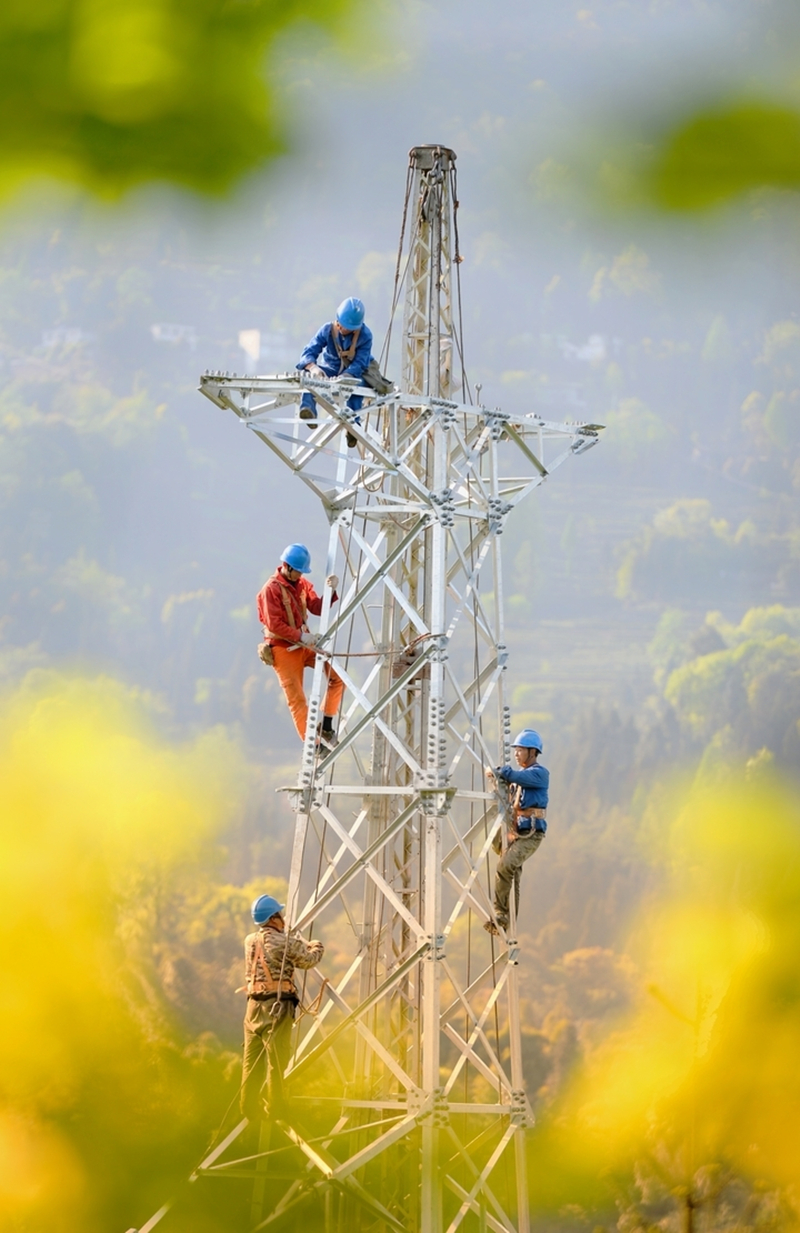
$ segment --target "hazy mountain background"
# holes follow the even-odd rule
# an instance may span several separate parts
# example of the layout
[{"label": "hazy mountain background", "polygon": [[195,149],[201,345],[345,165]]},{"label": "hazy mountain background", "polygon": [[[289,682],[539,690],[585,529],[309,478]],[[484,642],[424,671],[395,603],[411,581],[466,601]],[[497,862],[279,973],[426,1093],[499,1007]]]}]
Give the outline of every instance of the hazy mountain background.
[{"label": "hazy mountain background", "polygon": [[155,939],[141,951],[153,997],[167,1008],[175,1040],[203,1039],[209,1057],[227,1060],[238,1041],[237,958],[250,890],[286,873],[292,813],[272,788],[291,779],[299,745],[274,677],[258,663],[255,596],[288,539],[309,543],[318,579],[328,530],[322,513],[252,436],[195,391],[203,369],[245,370],[239,331],[260,329],[264,373],[292,368],[307,338],[349,293],[362,296],[379,347],[386,329],[409,146],[435,140],[457,151],[467,372],[486,403],[608,425],[598,448],[566,465],[515,514],[504,539],[514,723],[540,726],[553,779],[547,848],[525,872],[527,1062],[531,1087],[546,1104],[578,1057],[634,998],[638,976],[630,950],[630,919],[659,879],[649,841],[696,776],[752,784],[770,767],[794,776],[800,751],[800,324],[800,215],[796,196],[761,190],[707,215],[668,216],[619,200],[627,153],[648,142],[660,115],[747,87],[794,97],[790,50],[797,33],[789,6],[751,2],[603,2],[589,7],[511,0],[498,10],[472,0],[392,4],[371,14],[368,37],[352,48],[332,47],[311,26],[283,37],[272,59],[293,148],[224,204],[201,204],[173,190],[141,189],[114,210],[47,182],[6,207],[0,232],[0,671],[9,690],[59,673],[109,676],[126,687],[171,742],[201,739],[214,727],[238,754],[235,802],[224,831],[166,883],[144,877],[136,893],[158,906]]}]

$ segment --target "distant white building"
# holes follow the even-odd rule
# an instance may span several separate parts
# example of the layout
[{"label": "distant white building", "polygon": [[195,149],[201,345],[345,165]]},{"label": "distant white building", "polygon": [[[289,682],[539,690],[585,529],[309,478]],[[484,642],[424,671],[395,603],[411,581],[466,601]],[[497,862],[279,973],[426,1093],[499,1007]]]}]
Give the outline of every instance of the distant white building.
[{"label": "distant white building", "polygon": [[156,342],[170,343],[175,345],[186,342],[191,350],[196,350],[197,336],[195,327],[170,323],[157,323],[150,326],[151,335]]},{"label": "distant white building", "polygon": [[41,337],[41,344],[45,349],[72,347],[92,340],[94,336],[78,327],[56,327],[49,330],[43,330]]},{"label": "distant white building", "polygon": [[602,335],[592,334],[586,343],[577,345],[571,343],[563,336],[558,337],[557,342],[564,358],[590,363],[604,360],[607,354],[606,341]]},{"label": "distant white building", "polygon": [[291,348],[286,334],[282,332],[270,332],[252,328],[239,331],[238,339],[240,348],[244,351],[248,372],[256,372],[256,365],[263,373],[274,373],[293,369],[297,358]]}]

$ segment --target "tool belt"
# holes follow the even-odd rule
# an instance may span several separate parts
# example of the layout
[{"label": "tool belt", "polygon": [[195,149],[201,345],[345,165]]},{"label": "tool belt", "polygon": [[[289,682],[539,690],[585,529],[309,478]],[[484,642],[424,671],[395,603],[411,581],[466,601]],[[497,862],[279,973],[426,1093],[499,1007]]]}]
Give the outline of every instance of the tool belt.
[{"label": "tool belt", "polygon": [[278,997],[299,1000],[297,991],[292,978],[284,978],[279,980],[272,976],[268,969],[264,966],[265,977],[248,976],[246,985],[238,988],[236,992],[246,992],[248,999],[264,1001],[273,1000]]},{"label": "tool belt", "polygon": [[[266,1002],[269,1001],[275,1001],[279,995],[276,993],[252,993],[248,995],[248,1000],[253,1000]],[[285,1001],[291,1000],[296,1004],[300,1001],[297,992],[292,983],[290,990],[282,990],[280,996],[280,1000]]]}]

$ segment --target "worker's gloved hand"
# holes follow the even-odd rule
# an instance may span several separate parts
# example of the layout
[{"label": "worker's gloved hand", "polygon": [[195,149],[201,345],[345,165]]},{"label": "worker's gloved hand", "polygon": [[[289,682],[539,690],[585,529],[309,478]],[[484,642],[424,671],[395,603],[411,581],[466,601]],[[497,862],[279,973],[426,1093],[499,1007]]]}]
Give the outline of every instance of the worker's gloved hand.
[{"label": "worker's gloved hand", "polygon": [[315,647],[318,642],[318,635],[310,631],[303,631],[300,640],[304,646]]},{"label": "worker's gloved hand", "polygon": [[495,771],[491,768],[487,768],[485,772],[486,778],[494,782],[496,779]]},{"label": "worker's gloved hand", "polygon": [[330,574],[326,579],[326,586],[331,588],[332,592],[338,589],[339,583],[339,577],[335,574]]},{"label": "worker's gloved hand", "polygon": [[323,379],[327,376],[317,364],[313,363],[308,365],[306,369],[310,376],[319,379]]}]

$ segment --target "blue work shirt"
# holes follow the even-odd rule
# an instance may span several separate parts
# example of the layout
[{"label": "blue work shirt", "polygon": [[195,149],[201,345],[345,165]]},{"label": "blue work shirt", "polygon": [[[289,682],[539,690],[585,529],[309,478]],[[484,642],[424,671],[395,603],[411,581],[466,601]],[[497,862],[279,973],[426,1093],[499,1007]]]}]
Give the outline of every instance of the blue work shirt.
[{"label": "blue work shirt", "polygon": [[[549,770],[538,763],[526,768],[514,767],[510,765],[495,768],[495,774],[497,778],[522,787],[521,799],[518,806],[523,810],[534,808],[546,808],[548,804]],[[544,833],[547,829],[546,819],[533,818],[533,829]]]},{"label": "blue work shirt", "polygon": [[[371,356],[373,337],[372,333],[366,325],[362,324],[356,347],[355,356],[347,368],[341,369],[341,362],[334,342],[332,322],[326,322],[307,345],[297,366],[297,370],[304,370],[308,364],[315,363],[329,376],[348,375],[360,381],[369,366]],[[339,340],[342,350],[348,350],[352,342],[352,332],[347,333],[340,329]]]}]

